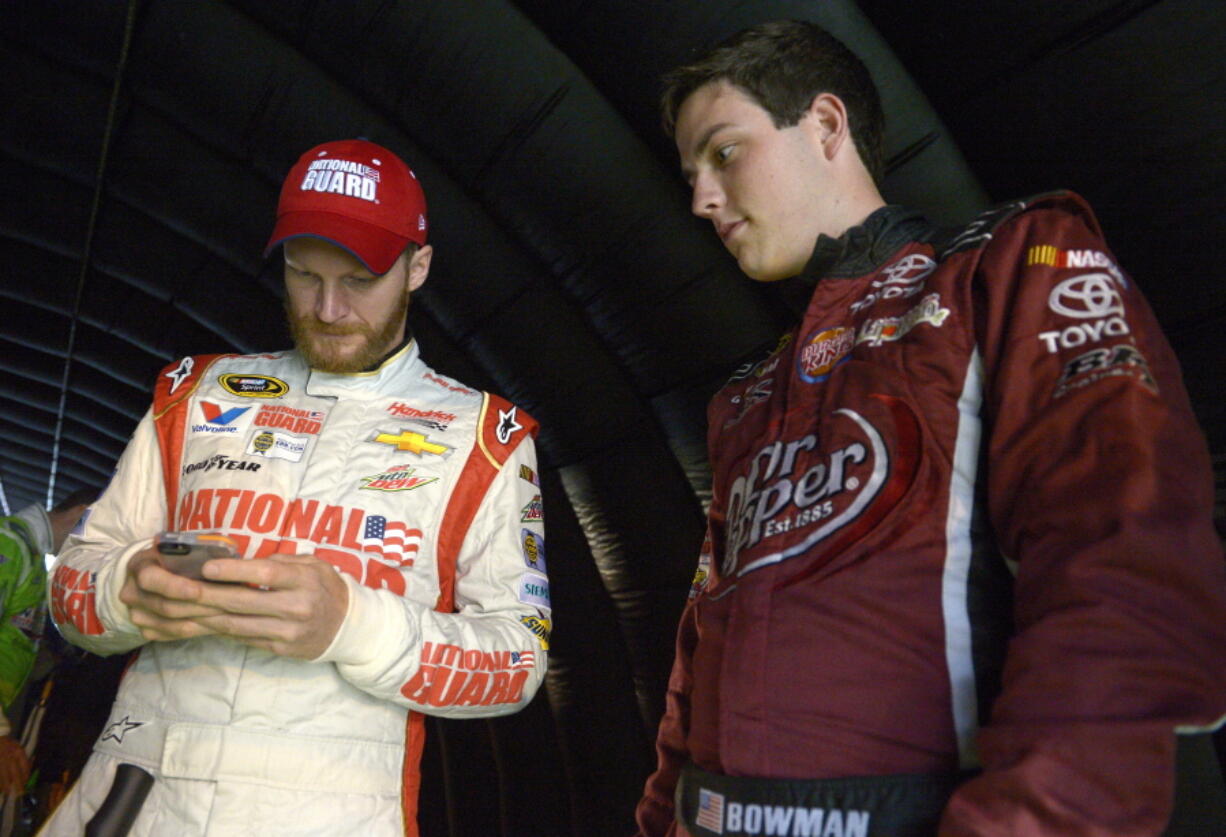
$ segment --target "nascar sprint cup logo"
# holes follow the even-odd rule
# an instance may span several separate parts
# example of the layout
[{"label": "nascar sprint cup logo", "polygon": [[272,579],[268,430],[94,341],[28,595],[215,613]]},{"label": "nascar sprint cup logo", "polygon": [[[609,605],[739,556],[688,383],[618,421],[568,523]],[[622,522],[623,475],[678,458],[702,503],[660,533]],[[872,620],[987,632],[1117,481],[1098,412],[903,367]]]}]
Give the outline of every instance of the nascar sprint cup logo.
[{"label": "nascar sprint cup logo", "polygon": [[[880,432],[867,419],[851,409],[839,409],[833,414],[851,425],[851,440],[824,452],[815,432],[792,441],[777,441],[763,447],[751,462],[749,472],[733,481],[729,495],[727,547],[722,567],[722,576],[740,575],[801,553],[858,518],[880,492],[890,472],[889,452]],[[774,536],[806,530],[798,542],[794,537],[782,548],[738,566],[740,555]],[[846,441],[849,435],[839,434]]]}]

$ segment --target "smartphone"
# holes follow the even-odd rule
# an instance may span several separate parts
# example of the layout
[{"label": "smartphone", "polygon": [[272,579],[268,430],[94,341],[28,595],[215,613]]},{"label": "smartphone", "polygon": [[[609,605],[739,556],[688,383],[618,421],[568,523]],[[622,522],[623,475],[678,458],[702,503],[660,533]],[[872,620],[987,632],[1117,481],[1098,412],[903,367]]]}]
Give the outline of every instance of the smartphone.
[{"label": "smartphone", "polygon": [[155,542],[161,565],[170,571],[185,577],[202,580],[201,567],[205,561],[215,558],[239,558],[239,552],[235,541],[224,535],[213,533],[185,533],[163,532],[156,537]]}]

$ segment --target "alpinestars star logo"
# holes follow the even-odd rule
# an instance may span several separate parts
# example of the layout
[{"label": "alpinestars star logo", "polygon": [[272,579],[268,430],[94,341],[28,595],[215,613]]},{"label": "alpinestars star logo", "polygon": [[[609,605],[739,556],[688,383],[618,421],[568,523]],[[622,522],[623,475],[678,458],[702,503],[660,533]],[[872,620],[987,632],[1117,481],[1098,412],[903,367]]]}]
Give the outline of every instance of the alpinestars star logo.
[{"label": "alpinestars star logo", "polygon": [[176,368],[166,373],[165,377],[169,378],[172,382],[169,389],[169,393],[173,394],[182,383],[191,373],[194,366],[194,361],[192,357],[188,356],[183,358]]},{"label": "alpinestars star logo", "polygon": [[144,725],[144,722],[134,722],[129,720],[130,716],[126,715],[121,719],[116,721],[106,727],[101,737],[101,741],[110,740],[114,740],[119,743],[123,743],[123,740],[126,733],[137,727]]},{"label": "alpinestars star logo", "polygon": [[507,444],[514,433],[519,430],[523,429],[523,426],[517,422],[516,418],[517,408],[513,406],[509,411],[499,410],[499,422],[496,431],[496,438],[502,444]]}]

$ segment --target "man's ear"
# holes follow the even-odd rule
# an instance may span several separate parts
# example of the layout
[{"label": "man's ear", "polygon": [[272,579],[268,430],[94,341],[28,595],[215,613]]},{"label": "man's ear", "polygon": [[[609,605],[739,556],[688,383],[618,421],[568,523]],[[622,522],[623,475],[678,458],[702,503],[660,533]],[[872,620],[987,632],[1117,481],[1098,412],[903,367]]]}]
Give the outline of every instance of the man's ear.
[{"label": "man's ear", "polygon": [[432,255],[432,248],[429,244],[421,247],[413,254],[406,268],[407,279],[410,292],[416,291],[427,279]]},{"label": "man's ear", "polygon": [[850,139],[850,127],[846,107],[840,98],[830,93],[820,93],[813,99],[802,120],[811,132],[815,142],[819,144],[826,159],[833,160],[842,148],[847,145]]}]

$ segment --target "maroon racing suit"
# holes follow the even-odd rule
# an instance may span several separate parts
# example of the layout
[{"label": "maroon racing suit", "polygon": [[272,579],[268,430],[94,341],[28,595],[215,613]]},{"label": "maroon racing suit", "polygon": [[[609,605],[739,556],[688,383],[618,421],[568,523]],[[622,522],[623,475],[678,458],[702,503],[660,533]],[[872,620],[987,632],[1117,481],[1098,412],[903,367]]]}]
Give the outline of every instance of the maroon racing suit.
[{"label": "maroon racing suit", "polygon": [[960,232],[939,234],[917,214],[886,206],[837,241],[823,237],[801,278],[813,291],[800,323],[764,361],[742,367],[709,407],[709,449],[714,478],[708,540],[678,634],[676,656],[658,739],[659,768],[649,779],[636,817],[644,835],[686,834],[674,821],[673,791],[685,763],[725,776],[819,779],[972,772],[949,799],[940,823],[940,835],[1136,835],[1161,833],[1172,813],[1177,735],[1215,729],[1226,713],[1226,572],[1212,521],[1212,477],[1206,446],[1189,406],[1177,362],[1136,284],[1119,269],[1086,202],[1071,193],[1053,193],[992,209]]}]

